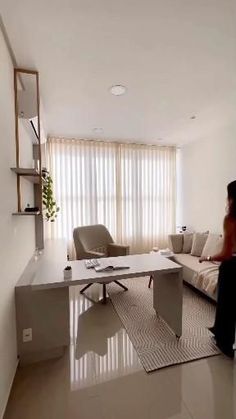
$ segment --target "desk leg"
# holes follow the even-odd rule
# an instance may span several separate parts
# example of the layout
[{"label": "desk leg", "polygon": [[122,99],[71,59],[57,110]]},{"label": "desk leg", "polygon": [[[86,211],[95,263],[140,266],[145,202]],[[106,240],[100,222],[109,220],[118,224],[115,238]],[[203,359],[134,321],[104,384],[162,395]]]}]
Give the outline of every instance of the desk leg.
[{"label": "desk leg", "polygon": [[154,308],[159,316],[165,321],[174,332],[177,338],[180,338],[182,334],[182,316],[183,294],[183,290],[182,271],[174,273],[161,274],[157,272],[153,274],[153,304]]},{"label": "desk leg", "polygon": [[[30,287],[17,287],[16,292],[16,317],[17,333],[18,355],[21,364],[29,363],[61,356],[64,354],[65,347],[69,345],[70,341],[69,314],[69,287],[57,288],[58,289],[38,290],[32,291]],[[23,342],[23,329],[32,328],[32,340],[28,342]]]}]

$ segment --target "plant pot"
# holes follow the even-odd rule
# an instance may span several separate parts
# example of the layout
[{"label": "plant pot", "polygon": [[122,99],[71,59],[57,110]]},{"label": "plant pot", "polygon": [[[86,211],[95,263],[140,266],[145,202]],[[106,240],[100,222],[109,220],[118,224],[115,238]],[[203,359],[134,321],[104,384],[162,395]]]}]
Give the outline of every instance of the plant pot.
[{"label": "plant pot", "polygon": [[70,266],[70,269],[65,268],[63,271],[64,273],[64,279],[67,280],[72,278],[72,269]]}]

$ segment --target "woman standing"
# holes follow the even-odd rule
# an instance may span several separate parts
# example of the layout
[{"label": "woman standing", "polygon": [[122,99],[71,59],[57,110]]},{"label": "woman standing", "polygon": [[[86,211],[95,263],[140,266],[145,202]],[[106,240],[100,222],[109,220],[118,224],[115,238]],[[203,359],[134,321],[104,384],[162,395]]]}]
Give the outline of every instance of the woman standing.
[{"label": "woman standing", "polygon": [[232,181],[227,187],[228,195],[228,210],[224,220],[224,241],[222,251],[217,255],[200,258],[199,262],[210,261],[217,261],[222,262],[219,269],[218,290],[218,298],[217,302],[215,322],[214,326],[209,329],[215,335],[216,343],[220,350],[228,356],[233,357],[234,355],[233,346],[235,339],[236,313],[236,181]]}]

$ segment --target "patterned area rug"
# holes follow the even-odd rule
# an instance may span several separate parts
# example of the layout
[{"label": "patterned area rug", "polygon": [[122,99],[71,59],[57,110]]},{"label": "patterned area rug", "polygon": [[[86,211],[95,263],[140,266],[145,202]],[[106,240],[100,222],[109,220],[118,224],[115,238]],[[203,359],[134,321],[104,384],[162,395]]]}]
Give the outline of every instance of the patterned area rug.
[{"label": "patterned area rug", "polygon": [[215,345],[211,334],[206,328],[212,325],[214,321],[215,309],[214,305],[185,286],[183,300],[183,333],[181,338],[178,342],[174,334],[163,320],[157,317],[155,310],[153,308],[153,290],[148,288],[148,282],[149,278],[137,278],[123,281],[130,288],[128,292],[120,291],[116,284],[111,283],[108,288],[109,295],[114,307],[124,326],[137,352],[144,369],[148,372],[168,366],[187,362],[216,355],[220,353],[218,349]]}]

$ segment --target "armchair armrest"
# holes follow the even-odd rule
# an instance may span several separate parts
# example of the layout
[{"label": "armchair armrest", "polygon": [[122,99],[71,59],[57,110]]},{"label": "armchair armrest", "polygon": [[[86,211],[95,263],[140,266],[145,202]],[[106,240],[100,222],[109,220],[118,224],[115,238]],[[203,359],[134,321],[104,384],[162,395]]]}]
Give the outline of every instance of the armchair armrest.
[{"label": "armchair armrest", "polygon": [[106,256],[105,253],[98,252],[94,251],[86,251],[86,258],[101,258]]},{"label": "armchair armrest", "polygon": [[115,256],[113,257],[120,256],[124,256],[129,254],[129,246],[123,245],[119,245],[114,243],[110,243],[107,248],[108,252],[108,256]]},{"label": "armchair armrest", "polygon": [[168,236],[170,249],[175,253],[181,253],[183,249],[183,234],[172,234]]}]

